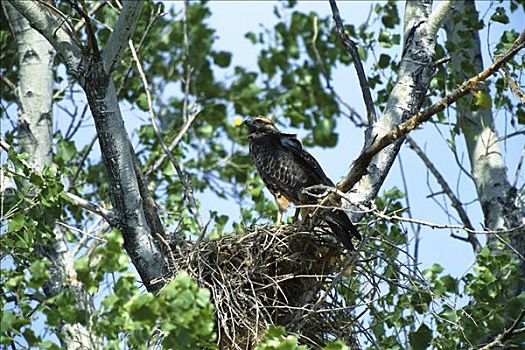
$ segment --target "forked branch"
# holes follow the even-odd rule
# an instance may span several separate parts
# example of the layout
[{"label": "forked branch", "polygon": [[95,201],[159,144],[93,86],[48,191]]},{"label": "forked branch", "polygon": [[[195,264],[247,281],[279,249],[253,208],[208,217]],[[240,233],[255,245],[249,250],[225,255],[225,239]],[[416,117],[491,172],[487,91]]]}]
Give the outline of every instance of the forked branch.
[{"label": "forked branch", "polygon": [[385,148],[406,135],[436,114],[442,111],[462,97],[472,92],[476,91],[477,85],[496,73],[502,66],[516,55],[525,45],[525,30],[521,34],[510,49],[496,60],[490,67],[464,82],[461,86],[446,96],[435,103],[423,112],[417,113],[404,122],[398,125],[386,135],[375,141],[358,156],[346,177],[336,186],[344,192],[348,192],[367,172],[367,168],[375,155]]}]

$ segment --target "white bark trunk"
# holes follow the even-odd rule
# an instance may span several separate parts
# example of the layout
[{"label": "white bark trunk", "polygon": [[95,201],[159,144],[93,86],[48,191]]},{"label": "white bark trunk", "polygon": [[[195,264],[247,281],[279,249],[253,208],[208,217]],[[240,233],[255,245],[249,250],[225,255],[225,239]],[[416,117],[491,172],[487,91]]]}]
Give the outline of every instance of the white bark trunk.
[{"label": "white bark trunk", "polygon": [[18,132],[21,139],[23,150],[31,155],[29,163],[35,170],[42,170],[44,166],[51,163],[52,159],[51,149],[52,145],[52,94],[53,72],[52,68],[55,55],[55,50],[44,37],[30,27],[27,21],[13,7],[6,3],[5,11],[16,40],[19,60],[19,83],[16,91],[19,103],[19,119]]},{"label": "white bark trunk", "polygon": [[[53,62],[55,55],[55,50],[43,36],[35,30],[31,28],[27,20],[13,7],[8,3],[4,3],[4,10],[15,36],[19,60],[19,80],[17,90],[17,94],[19,102],[19,121],[18,130],[21,141],[22,151],[30,154],[29,165],[36,171],[40,171],[47,165],[52,164],[52,110],[53,88]],[[48,298],[57,295],[63,288],[65,280],[73,290],[78,308],[90,313],[92,301],[77,279],[74,267],[74,258],[68,248],[61,227],[57,224],[54,229],[55,239],[53,246],[38,246],[37,251],[43,256],[49,258],[52,263],[50,270],[50,280],[44,284],[44,290]],[[61,335],[60,339],[64,347],[72,350],[90,348],[94,348],[88,329],[80,324],[65,324],[59,327]]]},{"label": "white bark trunk", "polygon": [[[508,180],[506,165],[500,147],[491,109],[475,105],[472,96],[458,100],[457,105],[457,119],[465,139],[471,167],[471,172],[484,216],[485,226],[491,230],[506,230],[518,227],[525,224],[525,212],[515,189]],[[483,70],[480,39],[477,31],[467,28],[459,19],[456,24],[452,15],[445,25],[448,39],[455,43],[458,50],[451,57],[450,66],[459,83],[469,76],[461,64],[465,64],[472,67],[473,71],[477,72]],[[520,230],[500,235],[509,237],[514,249],[521,253],[525,252],[525,228]],[[476,13],[475,3],[471,1],[456,1],[454,5],[454,12],[457,17],[465,13],[472,14]],[[488,244],[491,249],[497,249],[504,248],[496,235],[488,235]],[[483,84],[478,87],[483,94],[489,94],[487,86]],[[461,32],[472,37],[466,42],[463,36],[459,37]],[[521,275],[525,277],[525,264],[522,263]]]},{"label": "white bark trunk", "polygon": [[[404,38],[403,53],[399,70],[397,82],[391,93],[382,117],[366,132],[364,149],[392,130],[399,124],[413,115],[420,107],[424,99],[433,71],[433,63],[435,51],[435,37],[445,15],[452,5],[447,0],[431,13],[432,1],[409,1],[406,5],[404,24]],[[352,202],[367,205],[376,197],[397,155],[404,138],[403,138],[381,151],[372,161],[368,167],[368,173],[358,182],[353,191],[348,193]],[[352,221],[359,221],[364,215],[358,210],[350,215]],[[346,204],[348,209],[353,207]]]}]

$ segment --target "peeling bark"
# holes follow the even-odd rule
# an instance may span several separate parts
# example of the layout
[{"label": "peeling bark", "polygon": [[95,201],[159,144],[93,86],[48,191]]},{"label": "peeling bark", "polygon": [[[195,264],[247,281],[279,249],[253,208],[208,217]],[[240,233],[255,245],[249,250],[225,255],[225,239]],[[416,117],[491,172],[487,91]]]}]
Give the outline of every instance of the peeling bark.
[{"label": "peeling bark", "polygon": [[[471,167],[471,172],[483,213],[485,226],[491,230],[507,230],[521,226],[525,224],[525,212],[519,198],[517,189],[512,186],[508,180],[506,164],[502,155],[491,109],[476,106],[471,96],[457,101],[457,118],[465,139]],[[450,19],[445,26],[448,39],[457,44],[457,51],[452,56],[450,65],[453,75],[460,81],[464,80],[469,73],[464,67],[471,66],[473,71],[481,71],[483,67],[479,35],[477,31],[469,28],[468,22],[472,20],[464,19],[463,14],[477,14],[474,1],[457,1],[454,5],[454,12]],[[518,252],[524,253],[525,249],[525,228],[511,232],[498,235],[509,238],[511,246]],[[503,247],[497,235],[488,235],[488,246],[495,251],[500,251]],[[489,94],[487,85],[483,84],[478,87],[482,93]],[[525,276],[525,262],[521,262],[521,277]],[[463,35],[471,35],[470,40],[466,41]],[[522,285],[518,290],[524,290]]]}]

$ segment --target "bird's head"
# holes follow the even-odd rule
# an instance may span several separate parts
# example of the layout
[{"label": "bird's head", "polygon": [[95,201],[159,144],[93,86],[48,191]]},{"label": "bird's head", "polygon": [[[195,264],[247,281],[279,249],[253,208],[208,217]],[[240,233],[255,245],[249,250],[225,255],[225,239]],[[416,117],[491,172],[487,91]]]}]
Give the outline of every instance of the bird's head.
[{"label": "bird's head", "polygon": [[263,117],[257,116],[259,117],[251,117],[247,119],[242,122],[248,127],[248,135],[271,133],[278,133],[279,131],[270,118]]}]

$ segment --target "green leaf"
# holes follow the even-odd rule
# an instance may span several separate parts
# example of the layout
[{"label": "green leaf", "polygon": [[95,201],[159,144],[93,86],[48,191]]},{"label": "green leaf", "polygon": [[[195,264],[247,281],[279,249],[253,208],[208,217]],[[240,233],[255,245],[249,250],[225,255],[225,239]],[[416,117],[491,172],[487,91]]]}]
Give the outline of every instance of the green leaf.
[{"label": "green leaf", "polygon": [[385,54],[381,54],[379,58],[378,65],[380,68],[384,68],[383,69],[388,67],[390,63],[391,58],[390,57],[390,56]]},{"label": "green leaf", "polygon": [[245,38],[246,38],[252,42],[252,44],[255,44],[257,41],[256,35],[252,32],[249,32],[245,34]]},{"label": "green leaf", "polygon": [[330,343],[323,347],[323,350],[350,350],[350,347],[348,346],[343,342],[339,340]]},{"label": "green leaf", "polygon": [[141,93],[136,100],[136,103],[139,108],[144,111],[146,111],[149,109],[147,100],[147,96],[146,93]]},{"label": "green leaf", "polygon": [[475,104],[481,108],[490,109],[492,108],[492,99],[490,95],[484,91],[478,91],[475,95]]},{"label": "green leaf", "polygon": [[506,13],[505,9],[502,7],[497,7],[495,13],[491,16],[491,20],[497,22],[504,24],[508,24],[510,22],[509,18]]},{"label": "green leaf", "polygon": [[413,350],[423,350],[428,348],[432,340],[432,332],[428,326],[423,322],[416,332],[409,332],[409,339]]},{"label": "green leaf", "polygon": [[7,330],[12,329],[12,325],[16,318],[15,314],[8,310],[4,310],[6,309],[2,310],[2,316],[0,324],[0,329],[5,330]]},{"label": "green leaf", "polygon": [[218,65],[220,67],[225,68],[229,66],[231,62],[232,53],[224,51],[221,51],[216,53],[212,53],[212,56],[214,60],[214,63]]}]

